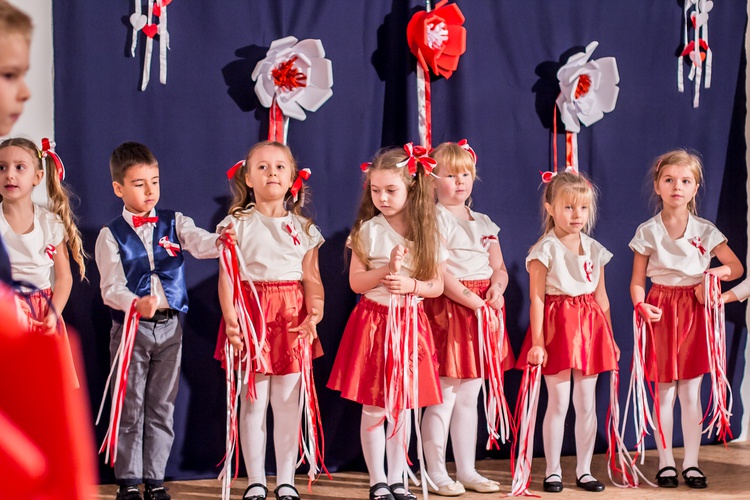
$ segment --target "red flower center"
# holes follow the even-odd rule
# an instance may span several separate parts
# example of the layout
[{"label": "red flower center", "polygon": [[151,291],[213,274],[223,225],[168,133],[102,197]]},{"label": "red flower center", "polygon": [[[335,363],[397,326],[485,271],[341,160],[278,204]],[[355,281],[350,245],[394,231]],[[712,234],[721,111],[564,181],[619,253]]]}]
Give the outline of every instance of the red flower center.
[{"label": "red flower center", "polygon": [[581,74],[579,77],[577,86],[575,92],[574,96],[576,100],[586,95],[589,91],[591,86],[591,79],[589,75],[585,74]]},{"label": "red flower center", "polygon": [[285,92],[289,92],[295,88],[306,86],[306,76],[297,69],[294,64],[298,57],[295,55],[288,60],[279,64],[277,67],[272,70],[271,75],[274,81],[275,86]]}]

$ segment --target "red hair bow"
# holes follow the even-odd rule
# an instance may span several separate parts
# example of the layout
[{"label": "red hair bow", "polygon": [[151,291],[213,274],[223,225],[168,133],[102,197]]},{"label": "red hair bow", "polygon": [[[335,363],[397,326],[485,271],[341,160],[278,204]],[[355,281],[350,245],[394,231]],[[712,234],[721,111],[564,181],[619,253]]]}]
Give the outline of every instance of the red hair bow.
[{"label": "red hair bow", "polygon": [[226,173],[228,179],[231,180],[235,175],[238,169],[244,166],[245,164],[245,159],[234,164]]},{"label": "red hair bow", "polygon": [[50,141],[48,138],[43,138],[41,142],[42,144],[41,157],[44,158],[48,157],[52,159],[52,160],[55,165],[58,175],[60,181],[64,180],[65,176],[65,169],[62,161],[55,151],[54,153],[55,143]]},{"label": "red hair bow", "polygon": [[403,146],[408,158],[396,165],[399,167],[407,166],[409,173],[414,177],[417,173],[417,163],[421,163],[426,173],[427,174],[435,176],[433,170],[437,164],[436,160],[428,156],[428,150],[424,147],[419,145],[415,146],[412,142],[410,142]]},{"label": "red hair bow", "polygon": [[[543,172],[539,171],[542,178],[542,183],[547,183],[551,182],[553,178],[557,175],[558,171],[549,171]],[[564,171],[572,173],[578,173],[572,166],[567,166]]]},{"label": "red hair bow", "polygon": [[462,139],[456,144],[464,150],[468,152],[472,158],[475,164],[477,163],[477,156],[475,152],[471,146],[468,143],[467,139]]},{"label": "red hair bow", "polygon": [[298,198],[298,194],[303,184],[303,180],[308,180],[311,174],[311,169],[307,168],[299,170],[298,175],[293,184],[290,190],[291,195],[292,194],[294,202],[296,202]]}]

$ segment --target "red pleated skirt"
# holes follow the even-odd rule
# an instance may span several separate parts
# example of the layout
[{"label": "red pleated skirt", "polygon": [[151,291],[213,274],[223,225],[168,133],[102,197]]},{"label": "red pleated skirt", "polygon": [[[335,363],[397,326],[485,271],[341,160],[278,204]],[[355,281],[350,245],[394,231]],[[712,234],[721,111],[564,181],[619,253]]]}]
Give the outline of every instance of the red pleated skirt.
[{"label": "red pleated skirt", "polygon": [[[341,341],[327,386],[331,389],[341,392],[342,397],[367,405],[385,408],[384,398],[386,373],[385,338],[389,307],[373,301],[363,296],[355,307],[350,316]],[[429,325],[421,303],[418,306],[418,369],[419,382],[418,408],[443,403],[439,384],[437,357]],[[410,360],[407,366],[411,372],[412,365]]]},{"label": "red pleated skirt", "polygon": [[[49,311],[53,292],[51,288],[39,290],[30,293],[16,292],[17,303],[20,309],[26,317],[37,322],[43,322]],[[78,379],[66,327],[61,316],[58,316],[57,331],[54,336],[60,344],[61,351],[63,354],[62,364],[64,369],[69,373],[71,379],[74,383],[73,387],[77,389],[80,385]],[[42,333],[38,325],[30,324],[30,331]]]},{"label": "red pleated skirt", "polygon": [[[278,282],[254,282],[260,302],[261,311],[259,311],[248,282],[243,282],[243,289],[248,300],[247,307],[256,330],[260,334],[262,326],[261,318],[265,319],[266,329],[266,342],[262,352],[268,367],[266,374],[281,375],[301,372],[300,350],[301,346],[297,333],[288,331],[304,321],[307,316],[304,300],[304,290],[300,281],[280,281]],[[225,325],[222,318],[215,353],[215,358],[222,361],[222,366],[226,368],[226,359],[224,349],[226,340]],[[319,340],[315,339],[312,348],[313,359],[322,356],[323,352]]]},{"label": "red pleated skirt", "polygon": [[[654,335],[654,347],[652,349],[651,336],[647,334],[646,349],[646,378],[651,381],[668,382],[695,378],[709,372],[708,349],[707,347],[704,306],[699,303],[695,295],[695,286],[682,286],[674,287],[654,284],[647,295],[646,302],[660,308],[663,312],[660,321],[651,323]],[[656,352],[655,365],[652,351]]]},{"label": "red pleated skirt", "polygon": [[[457,303],[443,295],[437,298],[423,300],[425,312],[430,323],[438,357],[440,376],[461,379],[480,378],[479,355],[478,321],[474,311]],[[461,283],[468,289],[485,300],[490,284],[490,280],[462,280]],[[515,361],[506,330],[504,337],[501,366],[504,372],[515,366]],[[497,339],[498,332],[490,332]],[[505,312],[503,307],[502,313],[505,320]]]},{"label": "red pleated skirt", "polygon": [[[553,375],[567,369],[577,369],[587,376],[617,369],[617,350],[612,330],[601,308],[594,298],[593,293],[574,297],[566,295],[554,295],[546,294],[543,327],[546,350],[548,356],[547,365],[541,369],[544,375]],[[527,363],[527,355],[531,345],[530,329],[524,341],[516,367],[523,370]]]}]

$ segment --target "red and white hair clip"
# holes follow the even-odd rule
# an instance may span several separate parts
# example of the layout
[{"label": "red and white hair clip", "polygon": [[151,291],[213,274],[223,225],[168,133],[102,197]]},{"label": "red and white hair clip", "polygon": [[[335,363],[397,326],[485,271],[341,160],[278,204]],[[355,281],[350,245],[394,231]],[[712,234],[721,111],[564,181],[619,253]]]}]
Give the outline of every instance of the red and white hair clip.
[{"label": "red and white hair clip", "polygon": [[[308,168],[304,168],[299,171],[298,175],[293,184],[290,190],[292,196],[295,203],[297,202],[299,193],[303,185],[303,181],[309,180],[312,171]],[[302,205],[304,205],[304,192],[302,198]]]},{"label": "red and white hair clip", "polygon": [[226,174],[228,179],[231,180],[233,179],[236,173],[240,168],[245,166],[246,162],[245,160],[241,160],[234,164],[231,168],[227,170]]},{"label": "red and white hair clip", "polygon": [[40,158],[51,158],[56,168],[58,175],[60,181],[64,180],[65,176],[65,168],[63,163],[61,159],[58,154],[54,151],[55,147],[55,143],[48,138],[43,138],[41,142],[42,146],[40,153]]},{"label": "red and white hair clip", "polygon": [[423,146],[417,145],[416,146],[411,142],[404,145],[404,150],[407,154],[407,158],[401,162],[397,163],[397,167],[401,168],[405,166],[408,168],[409,173],[414,177],[417,173],[417,163],[421,164],[426,174],[438,178],[438,176],[432,172],[437,164],[436,159],[429,157],[429,150]]},{"label": "red and white hair clip", "polygon": [[475,165],[476,165],[477,161],[477,156],[475,152],[471,146],[468,143],[467,139],[461,139],[457,144],[460,148],[468,152],[472,158]]}]

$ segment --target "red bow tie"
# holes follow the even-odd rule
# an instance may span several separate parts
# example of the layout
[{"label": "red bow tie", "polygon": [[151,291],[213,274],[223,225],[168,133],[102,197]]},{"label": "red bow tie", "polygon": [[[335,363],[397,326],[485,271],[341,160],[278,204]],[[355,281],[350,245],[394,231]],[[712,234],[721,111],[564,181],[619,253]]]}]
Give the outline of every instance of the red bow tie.
[{"label": "red bow tie", "polygon": [[145,224],[153,223],[154,224],[158,221],[158,217],[149,217],[133,216],[132,221],[133,219],[133,225],[137,228],[142,226]]}]

